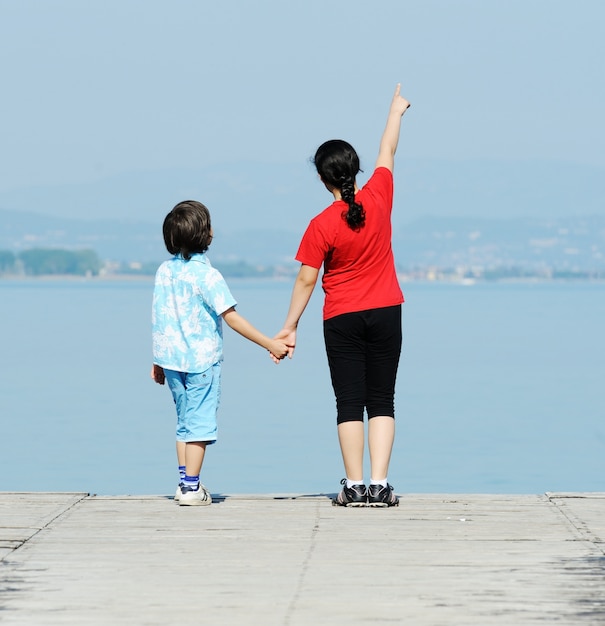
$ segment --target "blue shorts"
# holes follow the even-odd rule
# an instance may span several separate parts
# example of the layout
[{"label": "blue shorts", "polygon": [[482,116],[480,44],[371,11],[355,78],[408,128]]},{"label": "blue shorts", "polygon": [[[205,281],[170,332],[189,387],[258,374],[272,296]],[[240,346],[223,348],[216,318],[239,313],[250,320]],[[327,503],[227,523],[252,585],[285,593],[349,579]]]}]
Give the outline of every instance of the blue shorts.
[{"label": "blue shorts", "polygon": [[184,442],[202,442],[215,443],[217,436],[217,425],[216,416],[220,401],[221,383],[221,363],[217,363],[201,373],[188,373],[164,369],[167,383],[172,393],[176,407],[177,417],[176,440]]}]

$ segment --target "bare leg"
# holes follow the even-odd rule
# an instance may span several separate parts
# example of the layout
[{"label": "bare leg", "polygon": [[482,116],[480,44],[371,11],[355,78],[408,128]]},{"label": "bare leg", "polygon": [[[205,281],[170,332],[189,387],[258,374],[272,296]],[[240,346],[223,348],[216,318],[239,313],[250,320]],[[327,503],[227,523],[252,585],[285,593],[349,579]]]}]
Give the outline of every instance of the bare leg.
[{"label": "bare leg", "polygon": [[368,443],[370,455],[371,471],[371,479],[376,481],[387,479],[390,460],[395,433],[395,421],[393,417],[387,416],[375,416],[368,420]]},{"label": "bare leg", "polygon": [[348,479],[363,482],[363,463],[364,441],[364,423],[361,421],[351,421],[349,422],[344,422],[338,425],[338,436],[346,474]]},{"label": "bare leg", "polygon": [[198,476],[200,473],[205,453],[207,442],[187,442],[185,452],[186,461],[185,463],[187,476]]},{"label": "bare leg", "polygon": [[186,442],[176,440],[176,449],[178,465],[181,466],[186,466]]}]

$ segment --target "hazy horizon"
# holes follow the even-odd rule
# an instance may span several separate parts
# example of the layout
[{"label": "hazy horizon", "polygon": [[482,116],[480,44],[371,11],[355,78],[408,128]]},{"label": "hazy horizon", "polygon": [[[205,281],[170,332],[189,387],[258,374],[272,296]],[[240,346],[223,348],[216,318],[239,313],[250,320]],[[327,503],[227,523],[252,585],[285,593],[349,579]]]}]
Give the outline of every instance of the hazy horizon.
[{"label": "hazy horizon", "polygon": [[488,3],[478,0],[407,2],[388,0],[373,8],[358,0],[285,4],[272,0],[255,4],[210,5],[187,0],[171,6],[157,0],[134,0],[84,4],[74,0],[27,1],[0,4],[0,50],[5,58],[3,114],[0,120],[1,151],[0,208],[60,215],[160,220],[175,202],[189,196],[205,201],[224,223],[300,229],[330,200],[308,162],[318,144],[334,136],[350,140],[361,155],[365,178],[372,169],[392,92],[398,81],[412,105],[404,120],[396,165],[396,220],[404,222],[426,214],[493,217],[538,214],[603,213],[605,169],[605,122],[601,113],[605,84],[602,78],[604,4],[595,0],[570,3],[542,0]]}]

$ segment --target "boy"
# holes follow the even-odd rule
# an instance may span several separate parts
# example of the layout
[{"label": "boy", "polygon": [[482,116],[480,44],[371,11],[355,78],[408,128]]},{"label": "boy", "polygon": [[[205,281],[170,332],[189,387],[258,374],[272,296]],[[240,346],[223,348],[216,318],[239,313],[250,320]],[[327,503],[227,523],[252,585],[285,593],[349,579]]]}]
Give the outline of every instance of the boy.
[{"label": "boy", "polygon": [[288,352],[288,346],[281,340],[269,339],[235,311],[236,302],[221,274],[211,266],[205,254],[213,238],[209,210],[197,201],[185,201],[176,205],[163,221],[163,233],[166,249],[175,256],[158,267],[155,279],[152,313],[153,354],[152,379],[159,384],[167,382],[173,396],[177,413],[176,448],[181,480],[177,489],[175,499],[181,506],[211,505],[211,496],[200,482],[199,477],[207,445],[216,443],[216,413],[219,405],[222,352],[222,320],[244,337],[265,348],[278,360],[283,359]]}]

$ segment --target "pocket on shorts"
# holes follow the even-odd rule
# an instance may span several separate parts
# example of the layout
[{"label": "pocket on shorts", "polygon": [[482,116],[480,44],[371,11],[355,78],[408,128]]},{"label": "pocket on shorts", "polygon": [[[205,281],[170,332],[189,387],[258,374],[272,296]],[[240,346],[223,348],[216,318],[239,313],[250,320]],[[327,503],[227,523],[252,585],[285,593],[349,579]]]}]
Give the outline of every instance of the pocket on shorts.
[{"label": "pocket on shorts", "polygon": [[213,367],[211,366],[202,372],[196,373],[188,373],[186,376],[186,388],[196,387],[200,389],[211,385],[213,381]]}]

